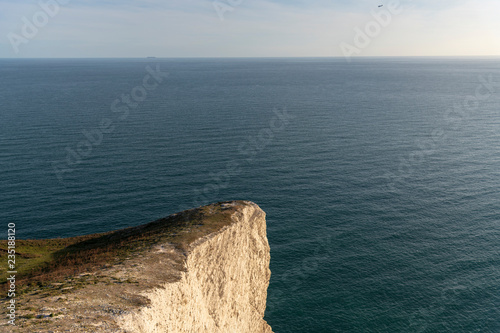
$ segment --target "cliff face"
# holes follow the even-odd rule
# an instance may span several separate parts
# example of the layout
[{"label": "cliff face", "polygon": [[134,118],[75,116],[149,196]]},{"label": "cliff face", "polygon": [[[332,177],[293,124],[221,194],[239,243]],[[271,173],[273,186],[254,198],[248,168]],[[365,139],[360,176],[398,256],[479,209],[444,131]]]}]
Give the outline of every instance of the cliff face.
[{"label": "cliff face", "polygon": [[[239,207],[233,214],[234,223],[195,242],[187,255],[186,262],[186,270],[179,281],[174,283],[166,283],[159,288],[143,293],[151,302],[150,306],[142,308],[122,317],[118,322],[121,327],[131,332],[202,332],[243,333],[272,332],[271,328],[263,319],[266,303],[267,288],[270,276],[269,263],[270,257],[266,231],[265,214],[257,205],[250,203],[226,203],[222,208]],[[157,269],[163,269],[159,265]]]},{"label": "cliff face", "polygon": [[17,326],[7,328],[12,332],[102,332],[129,333],[178,332],[203,333],[272,333],[271,327],[263,320],[270,274],[270,251],[266,235],[265,213],[254,203],[246,201],[233,201],[214,204],[183,212],[141,226],[95,236],[91,243],[84,243],[88,247],[103,243],[140,244],[140,249],[90,272],[81,273],[61,281],[53,281],[44,286],[18,297],[16,301],[19,305]]}]

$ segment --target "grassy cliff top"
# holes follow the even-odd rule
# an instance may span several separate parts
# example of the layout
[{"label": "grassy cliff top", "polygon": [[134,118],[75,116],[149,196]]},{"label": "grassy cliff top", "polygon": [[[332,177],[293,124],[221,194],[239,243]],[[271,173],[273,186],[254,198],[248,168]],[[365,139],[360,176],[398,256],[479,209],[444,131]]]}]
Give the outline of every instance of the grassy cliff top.
[{"label": "grassy cliff top", "polygon": [[[103,233],[66,238],[35,240],[16,240],[16,269],[18,273],[16,279],[17,291],[22,292],[30,289],[43,287],[48,284],[64,280],[69,277],[94,272],[100,269],[112,266],[160,243],[168,243],[183,253],[188,252],[193,242],[203,237],[215,232],[232,223],[231,216],[238,207],[250,204],[244,201],[221,202],[185,211],[139,226]],[[0,260],[7,264],[7,241],[3,240],[0,243]],[[2,270],[0,274],[0,280],[4,289],[6,289],[6,271]]]}]

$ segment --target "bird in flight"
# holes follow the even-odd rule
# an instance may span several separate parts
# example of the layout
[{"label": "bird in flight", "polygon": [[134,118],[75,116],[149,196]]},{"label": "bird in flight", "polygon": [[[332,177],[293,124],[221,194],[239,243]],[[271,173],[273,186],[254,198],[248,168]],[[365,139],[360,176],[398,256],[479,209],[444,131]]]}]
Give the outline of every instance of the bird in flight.
[{"label": "bird in flight", "polygon": [[378,8],[383,7],[383,5],[378,5]]}]

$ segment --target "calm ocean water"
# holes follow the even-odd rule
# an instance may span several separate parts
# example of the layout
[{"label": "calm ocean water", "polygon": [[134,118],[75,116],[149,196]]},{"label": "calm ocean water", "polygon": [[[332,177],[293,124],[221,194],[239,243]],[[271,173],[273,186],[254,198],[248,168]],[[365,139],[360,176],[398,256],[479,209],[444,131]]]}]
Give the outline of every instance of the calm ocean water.
[{"label": "calm ocean water", "polygon": [[235,199],[253,200],[267,212],[272,274],[266,318],[276,332],[500,332],[500,116],[500,59],[456,58],[366,58],[347,63],[342,59],[188,59],[0,60],[0,217],[6,234],[7,222],[15,222],[19,238],[50,238],[100,232],[141,224],[204,203]]}]

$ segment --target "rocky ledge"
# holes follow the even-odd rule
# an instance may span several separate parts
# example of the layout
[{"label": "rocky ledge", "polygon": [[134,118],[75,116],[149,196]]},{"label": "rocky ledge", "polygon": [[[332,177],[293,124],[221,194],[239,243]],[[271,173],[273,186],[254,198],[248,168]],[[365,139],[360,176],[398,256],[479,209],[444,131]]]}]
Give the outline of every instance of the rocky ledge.
[{"label": "rocky ledge", "polygon": [[[270,251],[266,234],[265,214],[256,204],[246,201],[231,201],[218,203],[186,211],[140,226],[92,236],[75,242],[52,256],[56,258],[68,258],[71,249],[85,249],[86,256],[90,253],[102,258],[102,248],[117,249],[111,245],[116,244],[129,249],[93,268],[81,264],[86,269],[72,275],[33,284],[20,295],[16,296],[17,311],[16,326],[9,325],[4,321],[0,331],[19,332],[124,332],[137,333],[156,332],[265,333],[272,332],[271,327],[263,320],[270,274],[269,266]],[[42,268],[41,272],[48,275],[48,268]],[[43,243],[29,244],[33,248]],[[37,257],[26,253],[27,258]],[[2,311],[6,318],[6,310],[4,306]]]}]

